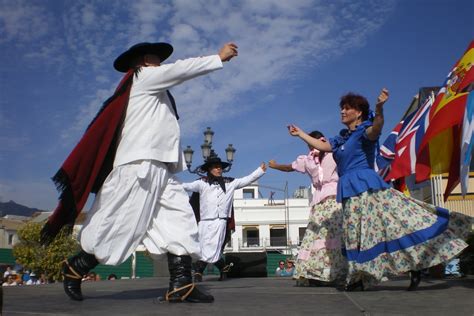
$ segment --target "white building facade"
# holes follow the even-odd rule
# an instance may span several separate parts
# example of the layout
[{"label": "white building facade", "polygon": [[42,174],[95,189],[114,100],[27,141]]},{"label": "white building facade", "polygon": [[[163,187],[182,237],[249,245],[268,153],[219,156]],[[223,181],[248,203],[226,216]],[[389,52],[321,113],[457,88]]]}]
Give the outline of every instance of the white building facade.
[{"label": "white building facade", "polygon": [[242,189],[234,191],[234,213],[236,226],[231,241],[226,245],[225,252],[242,252],[277,251],[287,254],[296,254],[298,246],[303,238],[305,230],[307,226],[310,211],[309,202],[309,198],[312,194],[306,194],[299,198],[290,198],[282,200],[264,199],[260,198],[258,182],[253,184]]}]

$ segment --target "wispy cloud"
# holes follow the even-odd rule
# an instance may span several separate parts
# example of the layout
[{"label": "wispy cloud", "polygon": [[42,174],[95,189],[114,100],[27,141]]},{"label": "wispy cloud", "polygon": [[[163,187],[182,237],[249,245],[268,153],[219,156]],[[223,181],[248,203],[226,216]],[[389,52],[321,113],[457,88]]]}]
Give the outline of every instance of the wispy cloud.
[{"label": "wispy cloud", "polygon": [[78,78],[82,79],[85,76],[91,77],[91,74],[103,73],[105,69],[110,69],[111,58],[118,43],[123,42],[125,36],[127,22],[122,20],[118,15],[123,15],[124,8],[120,6],[121,2],[115,1],[110,3],[85,1],[81,0],[70,3],[66,8],[62,14],[65,42],[65,52],[70,56],[74,66],[74,70],[83,76]]},{"label": "wispy cloud", "polygon": [[133,40],[127,44],[134,44],[137,39],[149,39],[153,41],[158,41],[157,34],[160,34],[162,31],[160,27],[165,20],[169,15],[171,13],[172,7],[170,3],[163,2],[159,2],[152,0],[142,0],[138,1],[134,1],[130,8],[131,27],[129,30],[130,37],[128,39]]},{"label": "wispy cloud", "polygon": [[[383,24],[387,16],[393,8],[393,4],[379,1],[351,3],[347,1],[332,2],[322,1],[246,1],[230,4],[223,1],[194,1],[192,5],[183,0],[174,2],[174,13],[170,23],[169,39],[175,46],[178,56],[186,56],[214,52],[224,41],[235,41],[239,46],[239,57],[225,65],[225,70],[202,79],[188,83],[179,89],[179,99],[182,110],[185,131],[196,131],[204,121],[212,121],[239,111],[235,106],[237,99],[245,97],[246,92],[265,88],[276,82],[287,81],[303,76],[308,70],[315,71],[315,67],[326,60],[343,54],[352,47],[363,45],[368,36]],[[198,102],[199,111],[190,111],[197,106]]]},{"label": "wispy cloud", "polygon": [[22,46],[29,45],[29,43],[45,36],[50,32],[50,25],[51,15],[39,2],[35,2],[24,0],[13,1],[5,0],[0,0],[0,32],[2,35],[0,38],[0,43],[13,41]]},{"label": "wispy cloud", "polygon": [[117,79],[111,68],[112,61],[121,52],[132,44],[141,41],[169,41],[175,46],[175,53],[170,60],[216,53],[223,43],[234,40],[239,46],[239,57],[226,64],[224,70],[185,84],[175,89],[180,108],[183,132],[188,133],[201,129],[203,124],[234,115],[258,105],[245,102],[246,107],[235,107],[236,101],[245,99],[249,91],[253,91],[253,97],[258,100],[258,91],[262,92],[262,100],[269,92],[264,90],[274,83],[300,78],[326,60],[343,54],[353,47],[363,45],[367,38],[382,25],[394,7],[394,3],[381,0],[366,1],[276,0],[243,1],[197,0],[154,1],[150,0],[101,2],[80,0],[64,3],[63,8],[51,13],[46,7],[51,1],[34,2],[0,0],[0,30],[5,35],[1,41],[16,45],[29,45],[29,50],[25,50],[25,58],[55,64],[60,71],[68,71],[75,76],[71,83],[96,98],[85,97],[83,101],[84,106],[78,110],[76,122],[61,137],[74,138],[80,134],[108,96],[103,91],[112,91]]}]

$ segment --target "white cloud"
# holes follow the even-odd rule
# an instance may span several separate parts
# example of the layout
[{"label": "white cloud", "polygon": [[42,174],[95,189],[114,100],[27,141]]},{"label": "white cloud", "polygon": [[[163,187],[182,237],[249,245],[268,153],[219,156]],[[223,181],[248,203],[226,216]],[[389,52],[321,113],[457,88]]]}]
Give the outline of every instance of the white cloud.
[{"label": "white cloud", "polygon": [[157,41],[157,37],[163,32],[160,29],[160,24],[168,15],[171,9],[170,5],[162,1],[159,2],[151,0],[140,0],[138,1],[134,1],[130,8],[129,12],[132,23],[130,26],[129,31],[130,38],[133,42],[128,43],[132,45],[136,41]]},{"label": "white cloud", "polygon": [[98,17],[95,12],[95,9],[92,4],[85,4],[80,11],[82,20],[82,25],[87,26],[93,26],[97,21]]},{"label": "white cloud", "polygon": [[43,67],[45,64],[54,66],[59,73],[67,66],[68,58],[61,52],[64,48],[64,43],[59,39],[54,37],[47,40],[47,44],[39,46],[32,50],[25,51],[24,56],[27,59],[36,67]]},{"label": "white cloud", "polygon": [[110,69],[111,62],[110,60],[117,43],[121,37],[125,27],[117,14],[123,10],[115,2],[106,7],[101,3],[92,3],[89,1],[76,1],[70,3],[62,14],[62,18],[64,27],[63,31],[63,35],[65,39],[65,49],[63,54],[68,54],[74,64],[74,70],[80,74],[90,76],[91,73],[102,72],[106,69]]},{"label": "white cloud", "polygon": [[254,98],[274,83],[284,81],[290,86],[293,79],[302,77],[326,60],[343,54],[353,47],[364,45],[367,38],[383,24],[388,14],[393,10],[394,4],[383,0],[357,2],[353,1],[291,0],[228,1],[220,0],[179,0],[158,2],[153,0],[96,2],[81,0],[65,3],[63,11],[58,10],[59,15],[52,15],[46,8],[55,1],[33,2],[0,0],[0,18],[4,25],[5,40],[16,45],[30,41],[33,49],[24,56],[47,63],[61,66],[60,71],[67,71],[74,76],[69,81],[79,91],[96,91],[94,100],[83,101],[84,106],[78,111],[77,119],[70,130],[62,135],[67,138],[83,130],[108,96],[104,93],[114,88],[116,77],[112,78],[111,64],[115,57],[132,44],[143,41],[170,41],[176,49],[171,59],[211,54],[215,54],[223,43],[234,40],[239,46],[239,56],[225,65],[225,69],[202,78],[194,80],[174,89],[182,118],[183,133],[187,133],[201,128],[203,124],[217,120],[224,116],[230,117],[242,110],[246,111],[257,105],[249,104],[243,107],[236,107],[236,102],[244,99],[251,90]]},{"label": "white cloud", "polygon": [[[188,131],[196,131],[202,123],[216,120],[224,115],[228,117],[239,110],[235,108],[235,101],[249,92],[268,87],[275,82],[289,81],[293,78],[299,78],[329,58],[333,58],[346,52],[349,48],[364,44],[367,37],[383,24],[387,14],[393,9],[393,5],[376,1],[359,3],[314,1],[245,1],[240,4],[235,3],[228,5],[227,1],[194,1],[192,5],[183,0],[174,2],[174,12],[169,35],[179,57],[197,55],[203,51],[207,54],[216,52],[221,44],[228,41],[235,41],[239,46],[239,57],[226,64],[224,70],[201,79],[195,80],[175,89],[183,118],[183,130]],[[197,38],[205,46],[201,48],[196,43]],[[198,107],[199,111],[191,110]]]},{"label": "white cloud", "polygon": [[[278,97],[281,93],[277,87],[292,90],[292,80],[302,78],[327,60],[348,52],[351,48],[363,45],[369,36],[378,30],[393,9],[395,3],[383,0],[360,1],[294,0],[136,0],[96,1],[86,0],[64,1],[59,5],[57,0],[0,0],[0,46],[5,56],[18,62],[3,65],[7,67],[19,67],[27,74],[28,69],[40,67],[46,81],[50,75],[64,79],[64,87],[51,87],[62,91],[60,102],[70,101],[74,106],[63,107],[52,114],[55,128],[61,124],[56,134],[61,135],[61,140],[51,140],[69,148],[72,143],[76,143],[105,100],[111,95],[119,77],[112,69],[112,62],[116,56],[135,43],[145,41],[170,41],[176,49],[170,60],[216,53],[223,43],[234,40],[239,46],[239,56],[225,65],[225,69],[191,81],[173,89],[178,104],[184,136],[199,130],[224,117],[230,119]],[[32,207],[54,208],[57,194],[48,179],[43,182],[28,181],[8,182],[0,181],[0,197],[14,200]],[[0,138],[1,149],[16,150],[36,142],[34,136],[7,137],[4,132]],[[21,123],[10,121],[10,110],[8,118],[0,112],[0,127],[6,129]],[[313,121],[303,122],[304,126],[314,126]],[[74,95],[67,94],[72,86]],[[52,145],[50,151],[57,153]]]},{"label": "white cloud", "polygon": [[199,53],[204,47],[201,37],[198,31],[190,25],[185,23],[181,23],[174,26],[169,36],[169,40],[173,45],[180,46],[185,46],[187,50],[194,53],[199,55]]},{"label": "white cloud", "polygon": [[3,34],[0,38],[0,43],[14,40],[19,45],[24,45],[43,37],[51,30],[50,28],[51,14],[42,6],[37,2],[19,0],[19,1],[0,0],[0,34]]}]

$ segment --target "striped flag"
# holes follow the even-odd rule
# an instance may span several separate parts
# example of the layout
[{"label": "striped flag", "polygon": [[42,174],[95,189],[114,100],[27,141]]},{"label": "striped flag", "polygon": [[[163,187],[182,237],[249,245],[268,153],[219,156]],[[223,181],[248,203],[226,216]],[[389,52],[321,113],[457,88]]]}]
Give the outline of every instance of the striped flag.
[{"label": "striped flag", "polygon": [[378,154],[376,158],[375,166],[375,170],[379,173],[381,177],[385,178],[387,174],[388,174],[390,170],[391,164],[395,158],[395,147],[398,136],[403,125],[404,121],[398,123],[386,139],[380,148]]},{"label": "striped flag", "polygon": [[[464,172],[465,167],[464,162],[470,161],[471,151],[464,152],[464,157],[461,156],[461,147],[465,148],[469,148],[472,141],[472,129],[469,135],[470,124],[472,124],[472,113],[466,111],[468,97],[472,89],[474,74],[474,41],[472,41],[462,58],[458,61],[449,74],[442,89],[439,92],[429,112],[429,125],[424,135],[418,150],[415,169],[417,182],[423,181],[429,178],[431,174],[449,173],[447,187],[445,193],[445,199],[460,181],[461,173],[461,168]],[[469,125],[467,127],[463,127],[465,117],[467,112],[468,117],[466,119]],[[463,136],[463,130],[466,130],[466,137]],[[463,145],[466,140],[467,145]]]},{"label": "striped flag", "polygon": [[468,190],[469,171],[474,147],[473,145],[474,133],[474,94],[472,91],[472,84],[471,89],[466,104],[466,109],[463,122],[463,126],[461,148],[460,174],[461,192],[464,197]]},{"label": "striped flag", "polygon": [[[417,154],[422,138],[429,124],[428,115],[434,101],[434,95],[433,90],[437,90],[437,88],[427,88],[431,89],[431,93],[423,100],[419,99],[419,101],[424,101],[421,106],[411,113],[403,120],[398,124],[395,130],[401,125],[395,144],[393,151],[394,155],[393,160],[390,166],[390,170],[385,177],[385,181],[395,180],[415,173]],[[387,145],[392,144],[389,141]]]}]

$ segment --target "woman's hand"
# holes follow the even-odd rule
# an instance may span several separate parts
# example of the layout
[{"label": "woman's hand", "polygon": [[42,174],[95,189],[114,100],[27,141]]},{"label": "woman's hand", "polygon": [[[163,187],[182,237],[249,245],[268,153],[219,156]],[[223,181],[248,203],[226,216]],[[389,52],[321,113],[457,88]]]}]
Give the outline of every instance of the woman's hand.
[{"label": "woman's hand", "polygon": [[375,115],[373,121],[373,125],[366,129],[366,133],[369,139],[373,141],[377,140],[381,133],[384,123],[383,107],[384,103],[388,100],[389,96],[389,91],[385,88],[383,88],[380,93],[377,99],[377,103],[375,106]]},{"label": "woman's hand", "polygon": [[287,125],[289,126],[287,127],[290,134],[290,135],[295,136],[300,136],[302,132],[302,130],[298,127],[296,125],[290,124],[291,125]]},{"label": "woman's hand", "polygon": [[382,105],[388,100],[389,96],[389,91],[385,88],[383,88],[380,93],[377,99],[376,107],[384,106]]},{"label": "woman's hand", "polygon": [[270,160],[268,164],[269,167],[275,169],[275,168],[277,164],[275,160]]}]

